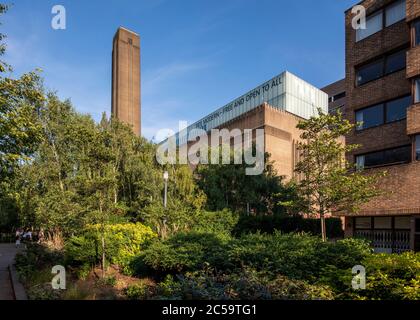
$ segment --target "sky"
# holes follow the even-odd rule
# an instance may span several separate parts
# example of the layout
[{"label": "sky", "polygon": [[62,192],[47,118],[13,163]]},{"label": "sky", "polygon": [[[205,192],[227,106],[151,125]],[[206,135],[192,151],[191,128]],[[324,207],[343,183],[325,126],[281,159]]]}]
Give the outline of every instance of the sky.
[{"label": "sky", "polygon": [[[56,91],[63,100],[69,98],[78,111],[91,114],[97,122],[103,112],[110,114],[111,106],[111,67],[112,39],[118,27],[123,26],[141,35],[142,135],[151,140],[160,129],[168,128],[177,131],[179,121],[194,122],[285,70],[289,71],[320,88],[344,77],[344,11],[357,3],[357,0],[166,0],[14,0],[13,6],[1,19],[0,32],[7,34],[7,50],[4,58],[14,69],[12,76],[17,77],[23,73],[40,68],[48,90]],[[51,26],[53,5],[64,5],[66,12],[66,30],[54,30]]]}]

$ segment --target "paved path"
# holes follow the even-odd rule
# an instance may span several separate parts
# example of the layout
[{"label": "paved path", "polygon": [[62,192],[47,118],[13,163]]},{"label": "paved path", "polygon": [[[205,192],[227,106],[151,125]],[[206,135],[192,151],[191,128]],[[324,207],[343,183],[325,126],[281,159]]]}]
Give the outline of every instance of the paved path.
[{"label": "paved path", "polygon": [[9,275],[8,266],[13,263],[16,253],[20,251],[20,249],[16,249],[15,244],[0,244],[0,300],[13,300],[14,298],[11,280]]}]

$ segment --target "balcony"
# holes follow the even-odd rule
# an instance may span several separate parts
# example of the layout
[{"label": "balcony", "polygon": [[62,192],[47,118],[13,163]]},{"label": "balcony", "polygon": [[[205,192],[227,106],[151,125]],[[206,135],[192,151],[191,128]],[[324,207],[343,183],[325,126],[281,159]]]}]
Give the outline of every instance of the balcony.
[{"label": "balcony", "polygon": [[406,21],[408,22],[412,21],[417,18],[420,17],[420,2],[417,0],[407,0],[406,11]]},{"label": "balcony", "polygon": [[420,132],[420,104],[415,104],[408,108],[407,113],[407,133],[408,135],[419,134]]},{"label": "balcony", "polygon": [[416,47],[410,49],[407,53],[407,61],[406,76],[407,78],[411,78],[416,77],[420,75],[420,46],[416,46]]}]

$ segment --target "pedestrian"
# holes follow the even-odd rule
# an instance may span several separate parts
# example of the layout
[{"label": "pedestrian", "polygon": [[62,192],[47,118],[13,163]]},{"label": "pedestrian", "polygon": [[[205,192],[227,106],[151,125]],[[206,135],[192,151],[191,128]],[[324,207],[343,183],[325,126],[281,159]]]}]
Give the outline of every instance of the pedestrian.
[{"label": "pedestrian", "polygon": [[17,229],[16,234],[16,243],[15,241],[16,248],[19,248],[21,243],[21,233],[20,229]]}]

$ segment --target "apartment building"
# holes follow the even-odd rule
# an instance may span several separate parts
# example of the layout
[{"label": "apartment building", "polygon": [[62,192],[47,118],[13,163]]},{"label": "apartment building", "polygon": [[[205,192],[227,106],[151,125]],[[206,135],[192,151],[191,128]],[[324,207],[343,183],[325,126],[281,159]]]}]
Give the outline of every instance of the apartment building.
[{"label": "apartment building", "polygon": [[[366,29],[354,29],[351,22],[355,17],[350,8],[345,14],[345,96],[345,115],[348,120],[358,125],[346,138],[346,143],[362,145],[361,147],[347,155],[349,161],[364,169],[367,175],[384,170],[387,174],[378,187],[382,189],[384,193],[363,206],[356,214],[343,213],[346,236],[369,238],[377,252],[401,252],[409,250],[420,251],[420,0],[366,0],[358,3],[366,8],[367,16]],[[331,96],[343,82],[342,80],[323,89]]]},{"label": "apartment building", "polygon": [[334,114],[340,111],[343,115],[345,114],[346,96],[346,79],[342,79],[325,87],[321,89],[323,91],[328,94],[328,102],[329,106],[328,107],[329,113]]}]

